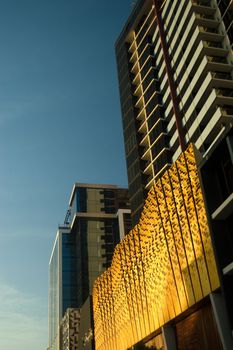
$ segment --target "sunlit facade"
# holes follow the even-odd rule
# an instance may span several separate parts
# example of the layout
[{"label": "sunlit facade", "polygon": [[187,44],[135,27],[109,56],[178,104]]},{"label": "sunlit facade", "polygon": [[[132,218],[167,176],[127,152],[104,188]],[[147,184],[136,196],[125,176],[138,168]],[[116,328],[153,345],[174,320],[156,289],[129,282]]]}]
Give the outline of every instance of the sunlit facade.
[{"label": "sunlit facade", "polygon": [[142,0],[137,2],[116,43],[116,51],[123,125],[130,198],[134,223],[137,223],[146,195],[155,182],[186,148],[191,141],[203,155],[207,154],[225,126],[231,123],[232,117],[233,96],[232,92],[233,84],[232,23],[233,9],[232,0],[167,0],[163,1],[155,0]]},{"label": "sunlit facade", "polygon": [[[198,173],[194,146],[189,147],[155,184],[150,190],[143,209],[139,222],[117,246],[115,250],[111,267],[97,279],[94,286],[93,298],[96,350],[125,350],[145,339],[144,348],[165,349],[164,336],[169,322],[173,321],[173,327],[178,344],[178,349],[189,349],[185,343],[189,341],[191,349],[222,349],[209,301],[209,295],[220,287],[219,281],[204,204]],[[203,320],[207,327],[200,331],[200,339],[188,338],[182,332],[187,326],[187,332],[192,333],[192,327],[202,324]],[[207,344],[202,345],[202,340],[210,335]],[[198,347],[191,347],[193,341],[198,341]],[[183,314],[192,308],[188,315]],[[153,338],[148,338],[151,334],[155,334]]]}]

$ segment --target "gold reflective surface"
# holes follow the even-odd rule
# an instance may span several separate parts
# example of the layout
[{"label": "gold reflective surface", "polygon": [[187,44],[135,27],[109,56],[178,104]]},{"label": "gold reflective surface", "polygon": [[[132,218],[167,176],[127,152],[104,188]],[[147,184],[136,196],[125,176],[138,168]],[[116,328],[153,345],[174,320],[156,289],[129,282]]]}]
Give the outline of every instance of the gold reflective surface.
[{"label": "gold reflective surface", "polygon": [[202,194],[199,181],[193,145],[189,147],[154,186],[150,191],[139,222],[117,246],[115,250],[111,267],[96,280],[93,291],[93,298],[96,350],[125,350],[151,333],[204,297],[219,286],[219,282],[213,252]]}]

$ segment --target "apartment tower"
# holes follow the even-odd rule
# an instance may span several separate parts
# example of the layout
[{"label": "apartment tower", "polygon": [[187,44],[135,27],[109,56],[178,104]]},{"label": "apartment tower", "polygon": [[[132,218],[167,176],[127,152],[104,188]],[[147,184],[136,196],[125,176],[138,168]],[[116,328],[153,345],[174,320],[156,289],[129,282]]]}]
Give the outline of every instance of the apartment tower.
[{"label": "apartment tower", "polygon": [[207,154],[224,129],[226,125],[232,123],[233,89],[232,20],[232,1],[222,0],[168,0],[164,1],[154,0],[143,0],[137,2],[116,43],[116,52],[122,114],[130,198],[133,222],[138,221],[148,191],[155,182],[170,166],[186,148],[191,141],[203,155]]}]

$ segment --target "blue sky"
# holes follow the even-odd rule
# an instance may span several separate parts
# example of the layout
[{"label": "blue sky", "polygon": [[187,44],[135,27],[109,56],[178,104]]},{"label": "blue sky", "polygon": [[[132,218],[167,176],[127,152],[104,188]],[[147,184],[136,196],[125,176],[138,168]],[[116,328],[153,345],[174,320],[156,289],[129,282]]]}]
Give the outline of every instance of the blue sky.
[{"label": "blue sky", "polygon": [[132,7],[132,0],[91,0],[87,1],[75,0],[0,0],[0,209],[0,301],[0,349],[15,350],[44,350],[47,346],[47,305],[48,283],[48,262],[58,224],[62,223],[66,212],[69,196],[74,182],[111,183],[123,186],[127,185],[114,49],[114,43]]}]

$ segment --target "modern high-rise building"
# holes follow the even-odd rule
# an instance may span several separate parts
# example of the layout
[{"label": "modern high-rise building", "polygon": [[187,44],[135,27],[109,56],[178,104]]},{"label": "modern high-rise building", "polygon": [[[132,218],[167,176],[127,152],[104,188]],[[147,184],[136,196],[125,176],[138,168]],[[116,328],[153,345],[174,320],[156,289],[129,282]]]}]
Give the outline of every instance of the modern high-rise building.
[{"label": "modern high-rise building", "polygon": [[120,240],[120,236],[124,236],[131,227],[129,217],[130,213],[129,209],[128,190],[112,185],[107,185],[85,184],[75,183],[70,197],[69,208],[66,215],[64,225],[59,227],[52,252],[49,267],[50,282],[49,285],[49,350],[60,350],[60,326],[65,313],[67,309],[72,308],[80,309],[80,329],[85,328],[83,324],[88,317],[81,318],[85,313],[82,308],[85,302],[92,293],[93,284],[96,278],[110,266],[113,253],[115,247]]},{"label": "modern high-rise building", "polygon": [[232,224],[233,202],[233,140],[232,136],[233,108],[232,1],[200,0],[138,0],[116,43],[116,51],[130,197],[134,227],[115,249],[111,267],[96,280],[93,293],[96,350],[152,349],[167,350],[231,350],[233,346],[232,330],[233,320],[232,292],[233,256]]},{"label": "modern high-rise building", "polygon": [[77,295],[78,291],[77,268],[77,250],[76,237],[70,234],[70,230],[69,227],[59,227],[55,240],[49,264],[49,317],[49,350],[60,350],[60,323],[68,307],[69,308],[78,308]]},{"label": "modern high-rise building", "polygon": [[233,6],[231,0],[167,0],[163,1],[155,0],[142,0],[137,2],[116,43],[116,52],[122,114],[130,198],[133,222],[137,222],[148,191],[155,182],[186,148],[191,141],[203,155],[207,154],[225,126],[232,122],[233,88],[232,20]]},{"label": "modern high-rise building", "polygon": [[119,233],[119,222],[118,209],[129,209],[128,196],[128,190],[112,185],[106,185],[84,184],[76,183],[73,188],[69,203],[70,219],[69,217],[70,234],[76,237],[78,253],[77,255],[78,261],[77,279],[78,289],[77,299],[78,303],[78,308],[82,306],[89,294],[91,294],[94,281],[98,276],[110,266],[114,249],[120,238]]}]

